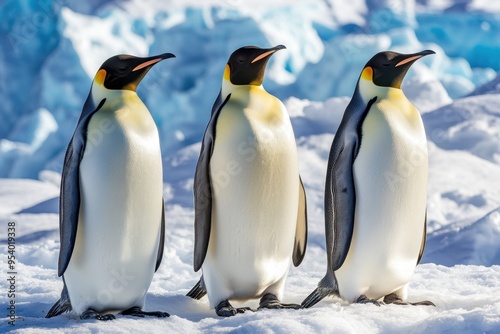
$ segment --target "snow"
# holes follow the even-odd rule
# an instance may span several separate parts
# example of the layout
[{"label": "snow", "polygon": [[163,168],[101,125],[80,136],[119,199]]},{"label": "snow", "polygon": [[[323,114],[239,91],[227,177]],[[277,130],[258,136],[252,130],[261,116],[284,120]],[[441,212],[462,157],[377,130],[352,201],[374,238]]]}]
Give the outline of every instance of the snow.
[{"label": "snow", "polygon": [[[253,332],[272,333],[500,333],[500,131],[499,48],[500,42],[499,3],[479,0],[457,2],[444,0],[393,1],[381,0],[308,0],[292,6],[289,1],[193,0],[145,0],[29,1],[0,4],[0,98],[3,104],[0,114],[0,226],[0,241],[6,244],[7,222],[16,222],[17,288],[17,327],[8,326],[6,312],[1,315],[0,332],[33,333],[200,333]],[[428,231],[426,252],[409,285],[409,301],[432,300],[437,307],[350,305],[328,297],[310,309],[249,312],[227,319],[217,317],[205,298],[197,302],[184,296],[200,277],[192,271],[193,245],[193,177],[203,131],[220,85],[220,77],[228,55],[242,43],[266,46],[284,43],[288,49],[272,57],[264,83],[266,89],[281,98],[289,111],[297,140],[301,174],[307,191],[309,226],[308,250],[301,267],[290,269],[283,301],[299,303],[314,289],[326,270],[323,210],[324,179],[330,146],[363,64],[376,52],[387,48],[409,53],[432,48],[437,54],[417,61],[403,82],[403,90],[421,111],[428,138],[429,158]],[[75,126],[94,73],[106,57],[123,52],[141,55],[171,52],[178,56],[153,68],[139,88],[139,94],[150,109],[159,128],[164,160],[164,197],[166,201],[167,228],[164,258],[149,290],[145,309],[168,311],[172,317],[164,319],[122,317],[112,322],[82,321],[73,313],[45,320],[45,313],[58,298],[63,284],[57,276],[57,260],[59,248],[58,205],[60,175],[64,151]],[[7,303],[8,280],[0,281],[1,305]],[[6,277],[7,260],[5,252],[0,252],[0,265]],[[240,305],[258,307],[258,301],[253,300]]]},{"label": "snow", "polygon": [[438,146],[445,149],[455,149],[467,150],[480,157],[493,162],[500,162],[500,111],[497,107],[498,99],[498,94],[485,94],[487,95],[472,96],[457,100],[451,104],[434,111],[423,116],[428,136]]},{"label": "snow", "polygon": [[[75,314],[66,314],[56,318],[44,319],[44,315],[61,292],[62,282],[57,276],[58,232],[57,206],[53,205],[58,193],[53,174],[44,175],[45,181],[10,179],[0,179],[0,220],[5,227],[7,221],[15,221],[17,226],[18,283],[19,289],[16,328],[18,333],[39,333],[126,332],[219,333],[235,330],[239,332],[301,332],[381,333],[406,331],[416,333],[457,333],[496,332],[500,330],[500,254],[498,246],[500,238],[500,213],[498,208],[500,167],[464,151],[444,151],[430,143],[430,184],[429,203],[440,203],[429,210],[430,230],[424,263],[418,266],[409,288],[409,300],[416,301],[426,299],[434,301],[438,307],[348,305],[332,298],[327,299],[308,310],[267,311],[251,312],[228,319],[219,318],[209,307],[207,298],[197,301],[184,296],[199,278],[192,270],[193,224],[192,195],[191,191],[193,171],[199,149],[199,144],[192,145],[167,158],[168,169],[165,173],[167,200],[167,236],[164,261],[154,278],[148,294],[147,309],[165,310],[173,315],[167,319],[139,319],[124,317],[109,323],[79,320]],[[302,266],[291,269],[286,286],[285,301],[298,303],[311,292],[324,273],[326,261],[322,215],[322,195],[327,156],[333,135],[318,127],[318,134],[302,135],[298,140],[302,174],[308,196],[310,229],[308,250]],[[287,101],[287,105],[303,103],[303,115],[319,114],[319,108],[345,104],[346,99],[333,100],[324,104],[295,100]],[[0,327],[0,331],[12,330],[5,322]],[[5,258],[0,258],[0,266],[6,267]],[[5,291],[7,284],[3,279],[0,288]],[[256,300],[244,304],[257,307]],[[0,235],[3,240],[6,231],[4,227]],[[455,173],[462,174],[462,178],[457,178]]]},{"label": "snow", "polygon": [[[20,317],[13,328],[5,322],[0,325],[0,332],[15,329],[18,333],[64,333],[101,332],[125,333],[131,331],[139,333],[168,332],[198,333],[249,332],[280,333],[291,332],[312,333],[329,332],[352,333],[398,333],[402,331],[416,333],[471,333],[500,331],[500,205],[500,167],[498,163],[477,156],[474,147],[442,149],[429,135],[430,168],[428,204],[429,222],[426,252],[410,283],[409,301],[432,300],[437,307],[349,305],[337,299],[327,298],[310,309],[248,312],[229,319],[218,318],[209,307],[207,298],[197,301],[184,296],[198,279],[200,274],[192,272],[193,238],[193,220],[192,187],[194,170],[200,147],[199,143],[192,144],[166,157],[164,174],[167,221],[167,236],[163,263],[155,275],[147,297],[147,310],[162,310],[172,313],[168,319],[138,319],[125,316],[108,323],[80,320],[72,313],[49,319],[42,318],[60,293],[62,282],[57,276],[58,236],[58,172],[44,171],[40,181],[25,179],[0,179],[0,221],[4,227],[8,221],[16,221],[18,268],[17,312]],[[286,285],[284,301],[299,303],[312,291],[324,274],[326,262],[322,203],[327,159],[332,139],[348,100],[345,96],[318,103],[290,97],[285,103],[290,112],[298,143],[301,174],[307,191],[309,220],[309,246],[301,267],[291,269]],[[454,106],[463,106],[461,110],[477,113],[471,119],[481,123],[482,117],[491,117],[491,110],[478,107],[482,98],[490,98],[499,103],[500,93],[479,96],[460,99],[445,107],[424,113],[426,129],[433,131],[437,114],[443,120],[445,129],[447,118],[441,115]],[[423,94],[415,94],[414,104],[429,105]],[[484,142],[496,135],[492,132],[483,132]],[[253,300],[241,305],[257,307],[257,301]],[[468,132],[468,127],[461,127],[455,133]],[[3,292],[8,288],[5,280],[0,283]],[[0,239],[5,239],[6,228],[0,232]],[[0,265],[6,268],[6,259],[1,257]]]}]

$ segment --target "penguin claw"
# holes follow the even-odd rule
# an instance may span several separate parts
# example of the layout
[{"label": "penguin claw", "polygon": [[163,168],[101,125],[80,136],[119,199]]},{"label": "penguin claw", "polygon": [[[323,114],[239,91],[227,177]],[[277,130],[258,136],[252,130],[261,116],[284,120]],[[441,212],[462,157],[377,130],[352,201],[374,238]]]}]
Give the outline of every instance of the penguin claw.
[{"label": "penguin claw", "polygon": [[422,301],[413,303],[404,301],[394,293],[385,296],[384,299],[384,303],[387,304],[403,305],[424,306],[436,306],[435,304],[430,301]]},{"label": "penguin claw", "polygon": [[373,304],[379,307],[384,304],[385,304],[384,302],[380,302],[376,300],[372,299],[370,299],[366,296],[364,295],[362,295],[358,297],[358,298],[355,302],[355,303],[366,304]]},{"label": "penguin claw", "polygon": [[148,312],[144,311],[139,307],[135,306],[135,307],[130,308],[121,312],[122,315],[127,315],[139,317],[152,316],[163,318],[164,317],[168,317],[171,315],[170,314],[166,312],[156,311]]},{"label": "penguin claw", "polygon": [[89,319],[94,319],[102,321],[107,321],[116,319],[115,315],[109,313],[107,314],[102,315],[92,309],[88,309],[80,315],[80,319],[84,320]]},{"label": "penguin claw", "polygon": [[409,303],[404,301],[394,293],[392,293],[390,294],[385,296],[383,301],[387,304],[406,305],[410,304]]},{"label": "penguin claw", "polygon": [[433,302],[425,300],[423,301],[411,303],[409,304],[416,306],[434,306],[434,307],[436,306]]},{"label": "penguin claw", "polygon": [[246,311],[253,311],[251,312],[255,311],[249,307],[235,308],[226,300],[221,302],[220,302],[215,309],[217,315],[223,317],[230,317],[235,315],[239,313],[243,313]]},{"label": "penguin claw", "polygon": [[266,308],[269,309],[300,309],[301,305],[290,303],[292,304],[289,304],[281,303],[275,295],[270,293],[266,293],[261,299],[258,309],[262,309]]},{"label": "penguin claw", "polygon": [[98,320],[105,321],[113,320],[116,319],[115,315],[111,314],[105,314],[103,316],[99,315],[95,318]]},{"label": "penguin claw", "polygon": [[246,311],[252,311],[252,312],[256,311],[249,307],[243,307],[241,308],[235,308],[238,314],[239,313],[244,313]]}]

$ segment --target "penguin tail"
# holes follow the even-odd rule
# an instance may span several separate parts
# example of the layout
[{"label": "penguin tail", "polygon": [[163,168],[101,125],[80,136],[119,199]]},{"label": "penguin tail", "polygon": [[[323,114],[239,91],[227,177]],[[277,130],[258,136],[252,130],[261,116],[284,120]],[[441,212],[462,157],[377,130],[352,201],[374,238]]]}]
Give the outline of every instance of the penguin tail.
[{"label": "penguin tail", "polygon": [[56,316],[57,316],[63,313],[72,311],[72,308],[67,289],[65,284],[64,287],[62,291],[60,299],[53,305],[46,315],[45,318],[50,318]]},{"label": "penguin tail", "polygon": [[205,296],[207,292],[204,286],[204,283],[202,282],[203,278],[201,278],[192,289],[188,292],[186,296],[199,300],[200,299],[204,296]]},{"label": "penguin tail", "polygon": [[336,295],[337,293],[335,289],[321,287],[317,287],[308,297],[307,296],[301,304],[302,309],[303,308],[307,308],[311,307],[320,301],[324,298],[329,295]]}]

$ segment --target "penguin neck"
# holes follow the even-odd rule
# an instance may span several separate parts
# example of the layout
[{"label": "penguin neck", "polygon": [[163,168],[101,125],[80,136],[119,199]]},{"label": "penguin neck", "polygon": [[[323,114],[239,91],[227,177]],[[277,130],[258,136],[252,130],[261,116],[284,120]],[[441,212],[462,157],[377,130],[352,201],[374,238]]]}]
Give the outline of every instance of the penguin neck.
[{"label": "penguin neck", "polygon": [[92,92],[92,97],[94,105],[97,106],[104,98],[109,102],[119,99],[123,99],[124,96],[137,97],[136,92],[131,90],[122,90],[108,89],[101,85],[93,82],[91,90]]},{"label": "penguin neck", "polygon": [[403,91],[399,88],[389,87],[385,87],[376,85],[370,80],[365,79],[361,76],[358,81],[358,86],[357,84],[358,89],[363,101],[366,103],[375,97],[376,97],[380,100],[389,97],[404,96]]},{"label": "penguin neck", "polygon": [[255,89],[264,90],[264,89],[261,83],[261,85],[236,85],[232,84],[228,79],[223,78],[222,82],[221,95],[222,100],[225,100],[229,94],[232,94],[239,90],[246,90]]}]

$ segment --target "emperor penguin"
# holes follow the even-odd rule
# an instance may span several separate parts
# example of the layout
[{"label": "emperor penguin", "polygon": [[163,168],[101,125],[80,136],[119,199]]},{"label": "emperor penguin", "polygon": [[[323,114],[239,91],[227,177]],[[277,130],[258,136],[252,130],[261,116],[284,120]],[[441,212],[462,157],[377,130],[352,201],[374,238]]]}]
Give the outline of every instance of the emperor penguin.
[{"label": "emperor penguin", "polygon": [[[401,89],[401,83],[410,66],[418,59],[435,52],[426,50],[415,54],[402,54],[389,51],[377,53],[368,62],[362,71],[352,98],[346,109],[332,144],[327,167],[324,203],[327,261],[327,272],[316,288],[301,304],[305,309],[312,306],[328,295],[335,295],[349,302],[381,304],[407,304],[407,286],[416,266],[422,258],[426,239],[426,205],[428,170],[428,158],[426,136],[420,113],[406,97]],[[412,305],[434,305],[428,301],[421,301]]]},{"label": "emperor penguin", "polygon": [[52,307],[45,317],[49,318],[73,310],[83,319],[112,320],[116,313],[141,317],[148,316],[167,317],[167,312],[144,312],[146,294],[154,274],[161,262],[164,248],[165,228],[161,152],[158,132],[150,112],[136,93],[137,86],[149,70],[158,62],[175,56],[169,52],[156,56],[143,58],[127,55],[114,56],[105,61],[96,74],[75,131],[67,148],[62,173],[60,199],[60,249],[58,267],[58,275],[63,277],[64,286],[60,298]]},{"label": "emperor penguin", "polygon": [[202,270],[202,278],[187,295],[198,300],[207,293],[211,307],[215,307],[216,315],[228,317],[251,309],[247,307],[234,308],[229,301],[261,298],[259,308],[300,308],[298,304],[284,304],[280,302],[291,260],[296,267],[300,264],[305,254],[307,234],[307,220],[305,191],[299,173],[297,151],[293,129],[285,107],[281,101],[267,92],[262,85],[266,65],[272,54],[286,47],[279,45],[272,48],[242,47],[232,53],[225,67],[221,89],[213,107],[210,120],[205,132],[194,180],[195,232],[194,257],[194,271]]}]

